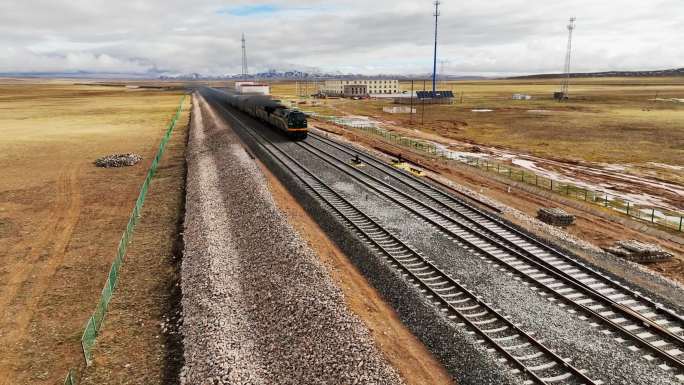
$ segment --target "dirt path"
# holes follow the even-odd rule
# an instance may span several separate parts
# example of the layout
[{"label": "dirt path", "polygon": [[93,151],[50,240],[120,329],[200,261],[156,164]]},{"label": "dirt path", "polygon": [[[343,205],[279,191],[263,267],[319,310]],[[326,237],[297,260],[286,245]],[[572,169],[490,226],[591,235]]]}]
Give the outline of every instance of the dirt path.
[{"label": "dirt path", "polygon": [[180,295],[178,266],[181,260],[182,248],[181,234],[185,194],[185,155],[188,115],[186,111],[181,117],[162,158],[156,175],[152,180],[140,221],[137,226],[124,263],[121,269],[118,287],[110,305],[105,324],[94,348],[94,364],[86,370],[81,380],[81,385],[115,384],[138,385],[170,385],[178,383],[178,372],[182,363],[182,345],[176,323],[180,316]]},{"label": "dirt path", "polygon": [[289,223],[298,231],[327,267],[334,280],[343,291],[347,305],[365,324],[372,334],[376,343],[390,362],[399,372],[406,384],[412,385],[453,384],[454,382],[444,368],[417,338],[405,327],[391,307],[386,303],[341,250],[330,240],[319,226],[297,202],[296,200],[269,170],[260,163],[262,171],[267,178],[272,195],[278,207],[287,214]]},{"label": "dirt path", "polygon": [[[11,87],[0,84],[6,98],[0,101],[0,109],[12,112],[0,116],[0,167],[3,171],[0,186],[0,385],[14,384],[48,385],[63,381],[68,369],[83,360],[79,342],[85,321],[95,308],[117,247],[117,243],[128,220],[132,206],[165,128],[178,105],[180,94],[160,91],[129,91],[124,89],[81,87],[62,82],[56,83],[29,82]],[[113,169],[96,168],[92,163],[98,157],[117,152],[134,152],[143,155],[143,161],[132,167]]]},{"label": "dirt path", "polygon": [[[0,346],[16,346],[26,335],[30,320],[34,316],[43,294],[48,287],[55,272],[62,264],[66,249],[80,216],[81,200],[79,178],[81,168],[73,164],[69,164],[61,170],[57,181],[56,203],[39,234],[38,242],[32,245],[24,259],[18,260],[15,266],[9,268],[10,274],[9,284],[5,286],[0,297],[0,309],[5,309],[0,320],[0,330],[10,331],[0,336]],[[7,361],[3,360],[0,370],[0,376],[3,385],[12,383]],[[24,242],[20,242],[17,248],[25,246]],[[45,261],[42,265],[39,261]]]}]

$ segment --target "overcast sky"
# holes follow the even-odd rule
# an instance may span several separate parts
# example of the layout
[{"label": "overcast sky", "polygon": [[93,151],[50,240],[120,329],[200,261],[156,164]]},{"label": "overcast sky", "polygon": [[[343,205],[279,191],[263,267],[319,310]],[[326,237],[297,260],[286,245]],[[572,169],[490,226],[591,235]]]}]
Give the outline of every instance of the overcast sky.
[{"label": "overcast sky", "polygon": [[[145,73],[162,71],[174,74],[195,72],[211,75],[240,73],[241,63],[240,34],[246,33],[250,73],[270,68],[333,71],[369,74],[390,73],[427,73],[431,71],[433,33],[432,0],[309,0],[269,1],[159,0],[115,1],[93,0],[0,0],[0,72],[67,72],[71,71]],[[459,75],[562,72],[569,16],[578,17],[573,43],[573,71],[658,69],[684,67],[684,0],[478,0],[466,1],[442,0],[440,22],[439,59],[444,61],[444,72]]]}]

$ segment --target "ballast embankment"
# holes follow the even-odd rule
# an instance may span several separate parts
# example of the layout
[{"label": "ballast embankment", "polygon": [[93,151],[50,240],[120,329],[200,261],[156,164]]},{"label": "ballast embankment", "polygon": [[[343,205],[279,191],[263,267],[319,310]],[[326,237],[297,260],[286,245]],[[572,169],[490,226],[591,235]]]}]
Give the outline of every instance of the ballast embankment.
[{"label": "ballast embankment", "polygon": [[265,179],[232,130],[214,115],[200,96],[196,95],[187,154],[188,170],[184,259],[182,268],[184,365],[181,375],[181,384],[332,384],[347,383],[402,384],[401,379],[373,345],[369,332],[358,319],[347,311],[342,293],[334,284],[321,263],[290,226],[271,198]]}]

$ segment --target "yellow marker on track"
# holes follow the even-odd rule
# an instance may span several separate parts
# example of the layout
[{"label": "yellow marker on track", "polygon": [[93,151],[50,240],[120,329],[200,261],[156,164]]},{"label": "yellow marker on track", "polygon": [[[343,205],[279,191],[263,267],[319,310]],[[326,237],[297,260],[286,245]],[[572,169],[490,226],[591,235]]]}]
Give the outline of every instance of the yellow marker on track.
[{"label": "yellow marker on track", "polygon": [[394,163],[394,167],[407,171],[417,176],[422,177],[425,175],[423,171],[423,170],[418,169],[407,163],[403,162],[396,162],[398,163]]}]

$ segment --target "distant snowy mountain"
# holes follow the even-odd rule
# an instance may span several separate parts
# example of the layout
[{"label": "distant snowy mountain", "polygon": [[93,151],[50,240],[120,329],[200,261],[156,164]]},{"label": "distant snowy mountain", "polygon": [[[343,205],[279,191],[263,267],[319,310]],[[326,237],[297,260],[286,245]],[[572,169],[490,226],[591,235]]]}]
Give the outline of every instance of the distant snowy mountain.
[{"label": "distant snowy mountain", "polygon": [[[283,71],[270,70],[270,71],[253,74],[249,74],[245,79],[252,80],[307,80],[346,79],[392,79],[409,80],[414,79],[418,80],[431,79],[431,74],[408,75],[386,74],[371,75],[351,74],[308,72],[295,70]],[[238,80],[243,78],[242,75],[207,76],[195,73],[190,74],[174,75],[163,75],[159,76],[159,80]],[[470,80],[485,79],[485,77],[475,76],[466,76],[442,75],[439,80]]]},{"label": "distant snowy mountain", "polygon": [[[647,71],[612,71],[588,73],[571,73],[569,77],[667,77],[684,76],[684,68],[680,68],[676,69],[657,70]],[[538,74],[534,75],[530,75],[513,77],[509,79],[535,79],[556,78],[564,75],[562,74]]]}]

